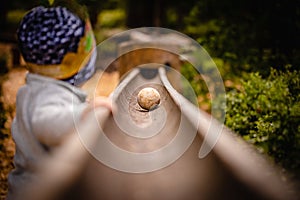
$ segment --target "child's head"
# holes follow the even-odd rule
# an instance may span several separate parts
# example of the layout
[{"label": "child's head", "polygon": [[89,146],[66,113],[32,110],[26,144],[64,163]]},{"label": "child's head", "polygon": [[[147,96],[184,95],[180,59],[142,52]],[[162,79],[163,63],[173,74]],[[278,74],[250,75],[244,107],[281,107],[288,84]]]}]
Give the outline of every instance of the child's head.
[{"label": "child's head", "polygon": [[26,14],[21,23],[17,32],[17,37],[21,53],[26,63],[27,68],[30,72],[63,80],[78,85],[90,78],[94,71],[94,66],[96,57],[95,46],[95,40],[91,26],[88,20],[83,20],[65,8],[63,7],[55,7],[47,8],[40,6],[35,8],[34,8]]}]

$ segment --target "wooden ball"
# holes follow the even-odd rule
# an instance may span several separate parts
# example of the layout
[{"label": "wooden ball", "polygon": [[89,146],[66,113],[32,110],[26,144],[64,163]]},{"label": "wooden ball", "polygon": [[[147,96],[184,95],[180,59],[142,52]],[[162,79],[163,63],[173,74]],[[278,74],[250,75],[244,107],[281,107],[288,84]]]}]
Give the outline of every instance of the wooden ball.
[{"label": "wooden ball", "polygon": [[150,110],[156,107],[160,102],[160,96],[159,92],[155,89],[151,87],[145,87],[147,88],[143,88],[138,94],[137,99],[138,103],[141,107],[145,109]]}]

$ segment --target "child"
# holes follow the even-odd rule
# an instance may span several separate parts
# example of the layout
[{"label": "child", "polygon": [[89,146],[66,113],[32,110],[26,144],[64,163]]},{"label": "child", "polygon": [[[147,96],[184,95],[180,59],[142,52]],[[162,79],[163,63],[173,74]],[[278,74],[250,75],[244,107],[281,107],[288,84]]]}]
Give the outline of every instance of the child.
[{"label": "child", "polygon": [[83,116],[95,106],[105,106],[111,109],[111,104],[109,100],[101,98],[94,100],[94,104],[90,104],[86,102],[86,95],[79,87],[83,85],[94,73],[96,56],[94,36],[89,22],[82,19],[65,8],[61,7],[55,7],[47,8],[39,6],[33,9],[24,16],[17,33],[20,51],[25,61],[29,72],[26,77],[26,85],[21,88],[18,92],[16,104],[16,116],[12,124],[12,135],[16,145],[16,151],[14,159],[15,169],[10,173],[8,178],[9,190],[8,199],[14,199],[14,195],[16,191],[35,178],[35,169],[37,163],[57,146],[61,144],[66,136],[71,133],[75,126],[76,122],[80,121]]}]

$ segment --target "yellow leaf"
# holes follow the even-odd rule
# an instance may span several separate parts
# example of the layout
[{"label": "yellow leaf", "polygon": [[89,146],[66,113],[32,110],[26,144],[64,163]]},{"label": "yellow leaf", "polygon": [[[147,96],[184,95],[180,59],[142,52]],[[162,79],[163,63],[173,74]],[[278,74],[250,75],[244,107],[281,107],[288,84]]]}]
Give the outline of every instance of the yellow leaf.
[{"label": "yellow leaf", "polygon": [[51,6],[54,2],[54,0],[48,0],[48,1]]}]

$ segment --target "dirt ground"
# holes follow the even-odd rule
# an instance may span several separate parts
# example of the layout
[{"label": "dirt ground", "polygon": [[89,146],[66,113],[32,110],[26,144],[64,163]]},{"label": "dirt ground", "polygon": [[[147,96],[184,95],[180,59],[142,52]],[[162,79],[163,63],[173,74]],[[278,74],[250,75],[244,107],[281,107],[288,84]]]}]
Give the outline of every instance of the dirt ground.
[{"label": "dirt ground", "polygon": [[3,110],[1,114],[5,116],[6,120],[3,127],[1,127],[0,146],[0,156],[1,160],[0,167],[0,200],[5,199],[8,187],[7,184],[7,176],[9,172],[13,169],[13,162],[12,162],[15,150],[15,145],[12,139],[10,132],[10,126],[13,118],[15,114],[15,105],[16,99],[15,101],[16,94],[20,86],[24,84],[24,80],[26,71],[24,68],[17,68],[12,70],[8,73],[1,76],[1,101],[3,104]]},{"label": "dirt ground", "polygon": [[[1,93],[0,100],[3,104],[3,110],[1,114],[2,116],[5,115],[6,120],[3,127],[0,128],[0,187],[0,200],[4,200],[6,196],[8,188],[7,183],[7,178],[8,174],[13,168],[13,158],[15,150],[15,145],[11,136],[10,129],[11,124],[12,120],[15,115],[15,109],[16,95],[19,88],[21,86],[25,83],[25,78],[27,70],[21,67],[11,69],[7,74],[0,75]],[[111,93],[117,84],[118,84],[119,78],[118,72],[114,71],[115,72],[105,73],[98,72],[97,75],[98,78],[94,78],[86,85],[84,89],[90,93],[95,92],[96,95],[107,96]]]}]

